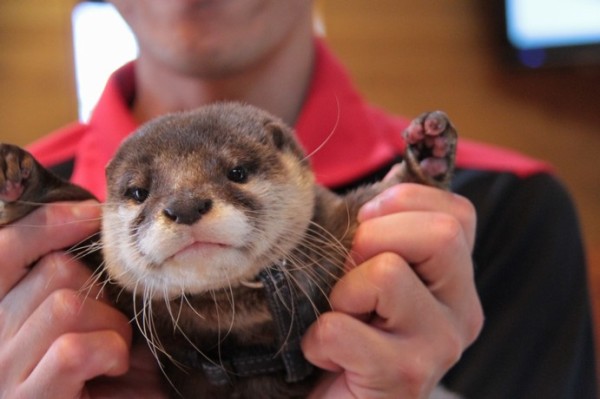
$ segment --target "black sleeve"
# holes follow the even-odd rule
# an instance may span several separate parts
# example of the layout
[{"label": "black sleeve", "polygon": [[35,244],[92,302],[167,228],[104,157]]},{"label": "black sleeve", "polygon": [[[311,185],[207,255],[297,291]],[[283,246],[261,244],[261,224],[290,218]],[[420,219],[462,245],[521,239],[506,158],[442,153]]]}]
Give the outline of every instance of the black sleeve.
[{"label": "black sleeve", "polygon": [[66,180],[70,179],[73,173],[74,165],[74,159],[69,159],[61,163],[49,166],[48,169],[55,174],[60,177]]},{"label": "black sleeve", "polygon": [[594,351],[590,304],[583,246],[577,217],[571,200],[559,182],[549,174],[539,174],[523,179],[511,174],[458,170],[454,183],[454,191],[466,196],[475,204],[478,214],[478,229],[474,255],[477,287],[481,298],[486,318],[484,329],[475,344],[465,352],[462,359],[447,375],[444,384],[468,398],[596,398],[596,385]]}]

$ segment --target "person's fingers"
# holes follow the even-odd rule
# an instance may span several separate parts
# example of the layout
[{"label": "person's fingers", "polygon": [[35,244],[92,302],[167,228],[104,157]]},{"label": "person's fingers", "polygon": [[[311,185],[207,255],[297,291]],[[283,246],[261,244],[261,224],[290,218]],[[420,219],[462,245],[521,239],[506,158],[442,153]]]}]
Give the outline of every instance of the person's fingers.
[{"label": "person's fingers", "polygon": [[45,398],[75,398],[84,397],[84,386],[87,381],[100,375],[115,376],[123,374],[129,369],[129,343],[119,334],[113,330],[77,334],[71,333],[63,335],[55,341],[20,388],[20,394],[24,397],[37,397],[41,391]]},{"label": "person's fingers", "polygon": [[99,229],[101,212],[99,204],[93,200],[79,203],[56,203],[43,206],[15,223],[0,228],[0,254],[11,254],[0,259],[0,298],[4,297],[10,290],[27,272],[29,267],[38,259],[44,255],[56,250],[67,248],[81,241],[95,233]]},{"label": "person's fingers", "polygon": [[[56,252],[42,258],[36,265],[0,302],[0,313],[4,315],[3,323],[0,327],[0,341],[13,336],[32,313],[39,307],[49,294],[59,289],[81,290],[82,295],[92,298],[99,298],[99,288],[92,284],[90,270],[85,266],[68,255],[61,252]],[[89,288],[81,289],[87,285]]]},{"label": "person's fingers", "polygon": [[436,188],[412,183],[404,183],[393,186],[377,196],[362,207],[358,215],[359,221],[363,221],[381,216],[404,211],[431,211],[449,214],[455,217],[461,224],[469,245],[472,249],[475,237],[476,214],[473,204],[462,196]]},{"label": "person's fingers", "polygon": [[84,296],[80,292],[68,289],[60,289],[50,294],[31,315],[25,322],[10,342],[13,349],[12,353],[18,353],[18,348],[27,348],[27,355],[13,358],[11,368],[15,370],[21,370],[22,378],[29,374],[57,339],[65,334],[72,333],[82,333],[105,330],[112,330],[119,334],[127,343],[131,341],[131,328],[126,317],[110,305]]},{"label": "person's fingers", "polygon": [[437,308],[437,302],[412,269],[409,264],[396,254],[389,252],[377,255],[347,273],[333,288],[330,295],[330,302],[333,310],[351,315],[383,331],[391,333],[401,333],[407,331],[407,326],[415,330],[418,326],[430,323],[431,318],[440,317],[438,310],[431,310],[427,312],[415,311],[419,308]]},{"label": "person's fingers", "polygon": [[[303,351],[308,360],[319,367],[331,371],[339,371],[343,369],[352,372],[358,372],[362,369],[366,369],[369,363],[375,360],[373,351],[359,350],[364,344],[366,338],[372,346],[382,345],[381,338],[375,329],[369,328],[368,325],[348,315],[333,311],[322,314],[318,320],[308,330],[303,341]],[[340,334],[344,334],[344,340],[340,339]]]},{"label": "person's fingers", "polygon": [[[429,345],[431,348],[439,346],[439,350],[434,351],[430,356],[445,365],[453,364],[467,344],[462,334],[462,327],[456,323],[455,316],[451,308],[439,302],[435,298],[410,267],[401,257],[392,253],[381,253],[351,271],[334,286],[330,298],[333,310],[351,316],[356,314],[363,315],[359,319],[386,337],[420,342],[427,337],[435,337],[434,342]],[[398,347],[401,341],[397,341],[394,346]]]},{"label": "person's fingers", "polygon": [[101,377],[93,379],[85,385],[91,397],[95,398],[110,399],[114,398],[143,399],[163,399],[168,397],[165,391],[164,377],[159,370],[158,362],[148,347],[146,341],[138,340],[133,345],[130,351],[130,364],[129,371],[124,375],[117,377]]},{"label": "person's fingers", "polygon": [[[302,348],[307,360],[319,367],[337,374],[337,378],[326,383],[318,397],[328,398],[349,397],[383,397],[388,398],[421,397],[432,389],[441,376],[459,358],[460,348],[449,349],[445,344],[436,340],[434,334],[425,334],[420,330],[403,334],[392,334],[372,327],[346,314],[337,312],[323,314],[320,320],[312,325],[304,336]],[[449,328],[442,319],[429,327],[433,328]]]},{"label": "person's fingers", "polygon": [[330,298],[333,311],[323,315],[309,328],[302,342],[307,359],[319,366],[336,373],[325,378],[314,393],[321,398],[354,397],[425,397],[443,375],[458,359],[463,351],[478,335],[483,318],[473,279],[471,252],[475,235],[475,209],[466,199],[438,189],[412,184],[403,184],[391,188],[364,206],[359,213],[359,224],[354,239],[349,270],[333,288]]},{"label": "person's fingers", "polygon": [[386,393],[392,397],[419,397],[430,390],[448,368],[457,361],[466,345],[465,340],[450,308],[438,302],[405,261],[396,254],[384,253],[372,258],[352,270],[335,285],[330,298],[333,311],[322,315],[308,330],[302,343],[304,353],[308,360],[320,367],[333,372],[344,371],[339,377],[320,387],[325,392],[323,397],[334,398],[349,390],[356,397],[377,397],[376,393]]},{"label": "person's fingers", "polygon": [[[453,217],[444,213],[424,212],[403,212],[364,221],[359,227],[354,238],[353,255],[354,260],[365,260],[382,253],[389,252],[398,254],[405,259],[434,296],[443,304],[451,309],[456,316],[460,325],[465,329],[465,338],[470,341],[477,335],[481,317],[480,303],[475,289],[470,248],[460,223]],[[410,228],[402,228],[398,226],[410,226]],[[372,237],[379,237],[375,241]]]}]

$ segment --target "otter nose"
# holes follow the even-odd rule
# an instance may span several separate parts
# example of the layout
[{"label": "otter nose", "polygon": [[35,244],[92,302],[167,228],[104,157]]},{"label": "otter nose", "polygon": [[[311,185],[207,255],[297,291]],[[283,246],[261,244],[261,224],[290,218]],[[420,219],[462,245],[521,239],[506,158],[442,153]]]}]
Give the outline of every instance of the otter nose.
[{"label": "otter nose", "polygon": [[185,200],[177,200],[171,201],[163,211],[163,214],[169,219],[179,224],[191,225],[198,221],[203,215],[210,211],[212,207],[212,200],[208,199],[189,199]]}]

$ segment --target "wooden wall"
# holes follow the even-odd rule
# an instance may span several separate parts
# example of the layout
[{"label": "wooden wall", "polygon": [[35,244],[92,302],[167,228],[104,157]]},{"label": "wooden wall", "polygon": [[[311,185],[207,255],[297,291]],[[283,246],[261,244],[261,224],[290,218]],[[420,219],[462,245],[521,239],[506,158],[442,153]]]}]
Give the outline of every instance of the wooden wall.
[{"label": "wooden wall", "polygon": [[0,5],[0,140],[23,144],[77,118],[74,77],[71,44],[70,11],[76,0],[1,0]]},{"label": "wooden wall", "polygon": [[[324,17],[329,41],[351,71],[357,83],[372,101],[392,111],[411,116],[431,108],[441,108],[449,113],[463,136],[514,148],[551,162],[556,166],[558,174],[570,189],[579,208],[590,257],[590,273],[593,282],[597,309],[600,310],[600,138],[600,67],[575,70],[520,71],[509,68],[500,61],[500,50],[494,37],[494,2],[439,0],[402,1],[398,0],[319,0],[319,8]],[[70,31],[70,12],[75,0],[1,0],[0,5],[0,140],[24,144],[43,134],[76,118]]]}]

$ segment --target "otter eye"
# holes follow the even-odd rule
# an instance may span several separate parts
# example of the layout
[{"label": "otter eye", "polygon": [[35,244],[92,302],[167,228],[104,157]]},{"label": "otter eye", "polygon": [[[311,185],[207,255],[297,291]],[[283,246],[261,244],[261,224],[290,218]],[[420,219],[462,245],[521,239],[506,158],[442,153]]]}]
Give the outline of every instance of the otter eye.
[{"label": "otter eye", "polygon": [[148,190],[142,188],[136,187],[131,187],[130,189],[129,187],[125,193],[126,197],[131,199],[140,204],[142,203],[148,198],[149,194]]},{"label": "otter eye", "polygon": [[228,172],[227,177],[230,181],[237,183],[246,183],[248,179],[248,170],[243,166],[236,166]]}]

